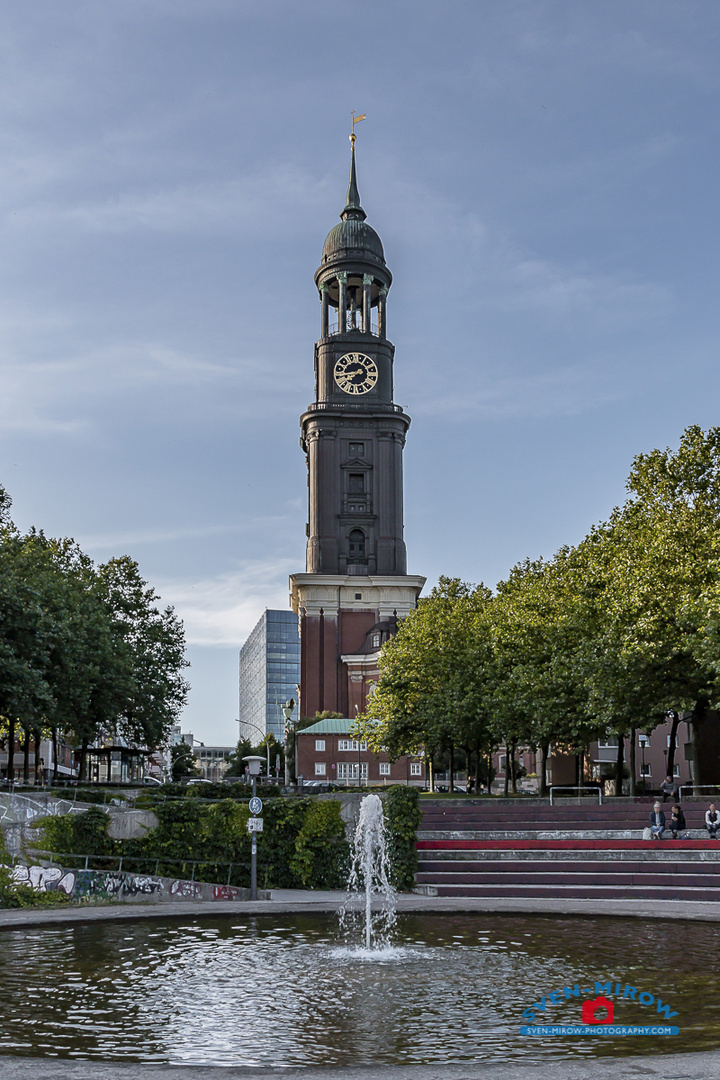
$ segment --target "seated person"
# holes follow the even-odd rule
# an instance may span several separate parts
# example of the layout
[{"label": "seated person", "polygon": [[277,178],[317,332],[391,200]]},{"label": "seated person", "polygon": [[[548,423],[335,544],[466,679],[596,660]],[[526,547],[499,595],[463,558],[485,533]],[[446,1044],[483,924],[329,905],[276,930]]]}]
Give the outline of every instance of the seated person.
[{"label": "seated person", "polygon": [[711,839],[717,839],[717,833],[720,828],[720,815],[716,809],[715,804],[710,804],[710,808],[706,811],[705,818],[706,828]]},{"label": "seated person", "polygon": [[667,775],[666,779],[660,786],[660,791],[662,794],[662,799],[663,803],[669,798],[676,799],[678,792],[678,785],[671,775]]},{"label": "seated person", "polygon": [[653,811],[650,815],[650,824],[651,834],[653,839],[661,839],[665,830],[666,825],[666,821],[664,813],[661,809],[661,804],[655,801]]},{"label": "seated person", "polygon": [[679,804],[675,804],[672,808],[669,826],[673,839],[677,839],[680,833],[686,829],[686,822],[683,810]]}]

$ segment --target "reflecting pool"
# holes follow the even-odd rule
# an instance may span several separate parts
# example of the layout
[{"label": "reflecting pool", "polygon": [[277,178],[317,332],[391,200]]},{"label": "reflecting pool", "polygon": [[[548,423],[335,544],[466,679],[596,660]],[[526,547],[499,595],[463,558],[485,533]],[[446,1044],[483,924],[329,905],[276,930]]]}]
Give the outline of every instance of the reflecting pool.
[{"label": "reflecting pool", "polygon": [[[720,958],[720,928],[713,924],[570,917],[406,914],[398,919],[393,948],[370,954],[340,937],[336,918],[318,915],[243,917],[240,911],[234,916],[75,925],[2,932],[0,936],[0,1053],[132,1061],[257,1066],[447,1063],[688,1051],[720,1048],[715,977]],[[671,1006],[679,1035],[662,1037],[558,1037],[541,1040],[522,1036],[523,1010],[566,986],[594,987],[596,981],[632,987]],[[615,997],[615,1023],[648,1025],[658,1021],[655,1006]],[[580,1024],[583,994],[538,1012],[536,1022]]]}]

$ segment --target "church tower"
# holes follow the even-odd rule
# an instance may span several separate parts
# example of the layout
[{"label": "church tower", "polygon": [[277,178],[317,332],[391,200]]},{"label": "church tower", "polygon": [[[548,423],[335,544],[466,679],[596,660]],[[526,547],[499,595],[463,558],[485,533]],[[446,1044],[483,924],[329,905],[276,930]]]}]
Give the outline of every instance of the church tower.
[{"label": "church tower", "polygon": [[414,608],[425,578],[408,575],[403,529],[403,451],[410,418],[393,400],[394,345],[387,339],[387,297],[392,280],[378,233],[367,223],[358,192],[353,133],[349,188],[341,219],[325,239],[321,264],[315,275],[321,306],[321,335],[315,346],[315,399],[301,418],[301,445],[307,457],[309,497],[306,572],[290,576],[292,606],[300,618],[301,650],[300,712],[308,716],[327,709],[351,718],[365,707],[369,687],[376,677],[379,648],[396,629],[398,621]]}]

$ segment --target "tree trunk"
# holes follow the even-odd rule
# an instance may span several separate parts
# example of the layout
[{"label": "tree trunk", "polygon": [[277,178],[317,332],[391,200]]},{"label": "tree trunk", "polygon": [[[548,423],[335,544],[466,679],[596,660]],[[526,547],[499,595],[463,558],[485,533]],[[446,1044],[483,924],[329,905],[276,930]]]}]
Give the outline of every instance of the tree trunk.
[{"label": "tree trunk", "polygon": [[616,761],[615,772],[615,792],[616,796],[622,796],[622,790],[623,771],[624,759],[624,732],[618,733],[618,741]]},{"label": "tree trunk", "polygon": [[504,773],[504,797],[508,798],[509,790],[510,757],[510,747],[507,742],[505,747],[506,753],[506,759]]},{"label": "tree trunk", "polygon": [[449,781],[448,790],[450,794],[454,793],[454,752],[455,748],[453,743],[451,741],[449,748]]},{"label": "tree trunk", "polygon": [[35,786],[43,784],[42,766],[40,758],[41,742],[41,730],[36,728],[33,732],[33,738],[35,750],[35,759],[34,780]]},{"label": "tree trunk", "polygon": [[52,727],[52,743],[53,765],[53,777],[52,775],[53,782],[56,782],[58,777],[58,765],[59,743],[58,731],[57,727]]},{"label": "tree trunk", "polygon": [[23,761],[23,785],[29,785],[30,773],[30,763],[29,759],[30,753],[30,732],[29,728],[24,728]]},{"label": "tree trunk", "polygon": [[547,763],[549,755],[549,743],[546,742],[542,744],[540,749],[542,758],[541,763],[539,781],[539,790],[538,792],[541,797],[545,797],[547,794]]},{"label": "tree trunk", "polygon": [[674,777],[675,755],[675,745],[677,736],[677,732],[680,721],[680,715],[675,709],[669,711],[672,716],[672,721],[670,735],[670,741],[667,756],[667,775]]},{"label": "tree trunk", "polygon": [[8,721],[8,762],[6,770],[6,778],[10,783],[14,782],[14,759],[15,749],[16,729],[15,720],[12,716]]},{"label": "tree trunk", "polygon": [[481,782],[481,767],[482,755],[479,743],[476,749],[475,790],[475,794],[480,794]]},{"label": "tree trunk", "polygon": [[84,739],[81,744],[81,748],[78,779],[82,783],[86,782],[86,769],[87,757],[88,743],[87,739]]},{"label": "tree trunk", "polygon": [[632,796],[637,796],[636,765],[636,728],[631,726],[630,733],[630,753],[629,758],[630,780],[630,792]]},{"label": "tree trunk", "polygon": [[514,739],[511,744],[511,748],[512,752],[510,765],[511,769],[511,777],[513,794],[517,794],[517,766],[516,757],[517,743]]}]

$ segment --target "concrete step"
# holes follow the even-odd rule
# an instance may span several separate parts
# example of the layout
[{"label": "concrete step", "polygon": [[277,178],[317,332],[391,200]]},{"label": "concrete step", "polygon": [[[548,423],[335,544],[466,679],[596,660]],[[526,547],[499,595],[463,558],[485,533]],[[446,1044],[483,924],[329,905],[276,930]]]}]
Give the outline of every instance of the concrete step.
[{"label": "concrete step", "polygon": [[444,860],[431,858],[419,860],[419,872],[426,873],[471,872],[475,873],[516,874],[548,873],[565,874],[577,872],[588,872],[596,876],[614,872],[629,873],[661,873],[665,875],[686,873],[706,875],[710,878],[717,877],[720,881],[720,862],[709,863],[700,861],[654,860],[620,859],[587,861],[580,859],[567,860],[535,859],[518,862],[497,860],[458,859]]},{"label": "concrete step", "polygon": [[510,889],[501,885],[434,885],[421,887],[428,890],[427,895],[497,898],[545,898],[590,900],[607,899],[684,900],[720,902],[720,889],[667,886],[650,886],[592,885],[578,886],[548,885],[515,885]]},{"label": "concrete step", "polygon": [[[642,830],[636,827],[632,829],[542,830],[446,830],[420,830],[417,835],[419,840],[430,841],[452,840],[457,842],[472,841],[554,840],[631,840],[642,841]],[[720,845],[720,841],[710,841],[705,830],[687,829],[682,835],[683,840],[706,841]],[[665,842],[676,843],[668,832]]]},{"label": "concrete step", "polygon": [[543,873],[537,872],[525,874],[504,874],[484,872],[417,873],[417,884],[430,884],[436,887],[448,885],[467,885],[476,886],[495,885],[514,889],[534,885],[543,886],[582,887],[586,886],[659,887],[671,888],[690,887],[720,892],[720,875],[656,873],[589,872],[559,873],[550,871]]},{"label": "concrete step", "polygon": [[513,851],[534,850],[557,851],[584,851],[589,850],[612,851],[696,851],[706,852],[709,859],[720,855],[720,841],[713,841],[706,836],[674,840],[670,838],[659,841],[655,840],[647,841],[637,837],[631,838],[590,837],[582,834],[578,837],[542,837],[532,833],[529,838],[513,834],[508,838],[497,839],[489,838],[484,834],[479,837],[466,834],[453,835],[441,834],[437,837],[419,836],[416,845],[418,852],[429,850],[440,851],[489,851],[496,850]]},{"label": "concrete step", "polygon": [[644,848],[620,849],[599,848],[579,850],[574,848],[546,850],[536,847],[528,849],[444,849],[425,848],[418,851],[419,864],[433,863],[441,866],[454,862],[459,864],[474,863],[490,866],[499,863],[522,867],[548,863],[565,868],[574,863],[584,865],[613,862],[625,865],[652,863],[662,866],[690,866],[701,865],[716,869],[720,867],[720,851],[706,851],[702,849],[691,849],[677,845],[656,846],[652,848],[648,846]]}]

